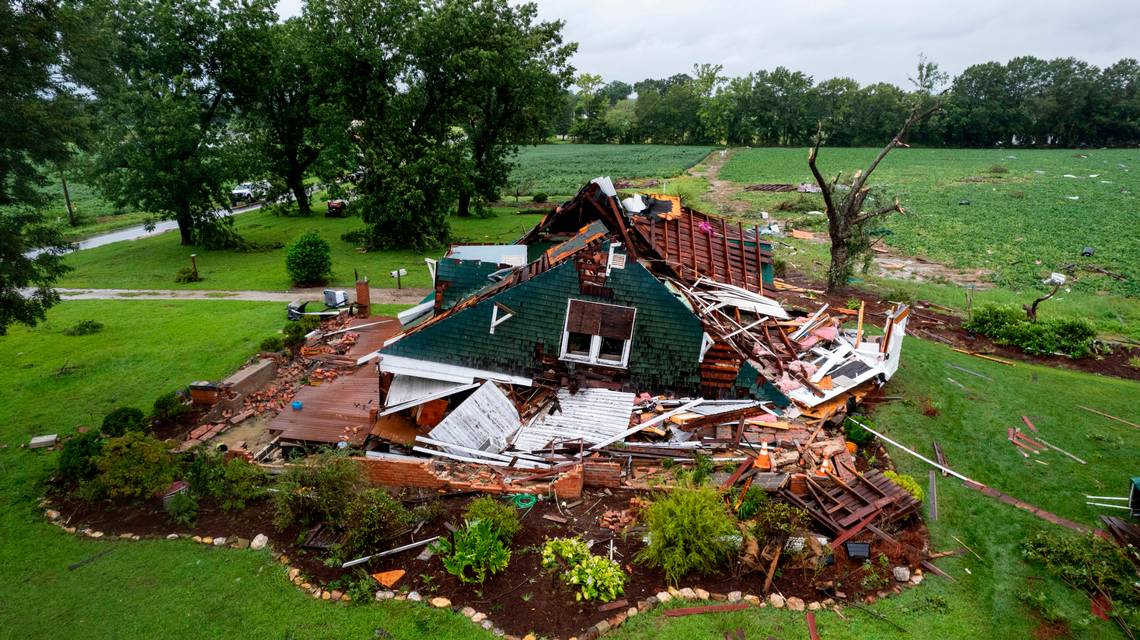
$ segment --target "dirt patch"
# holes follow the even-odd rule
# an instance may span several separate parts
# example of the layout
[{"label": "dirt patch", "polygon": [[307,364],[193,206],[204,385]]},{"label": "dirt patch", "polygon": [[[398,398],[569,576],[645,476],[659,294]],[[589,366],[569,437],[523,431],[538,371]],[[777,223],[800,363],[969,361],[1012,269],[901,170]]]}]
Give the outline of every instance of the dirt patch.
[{"label": "dirt patch", "polygon": [[742,193],[743,189],[738,188],[733,182],[719,178],[719,172],[731,157],[733,149],[712,151],[703,162],[690,169],[687,173],[692,176],[706,179],[709,184],[709,190],[705,193],[720,213],[741,215],[749,212],[751,205],[735,197],[738,193]]},{"label": "dirt patch", "polygon": [[[1015,348],[996,344],[986,337],[971,333],[962,327],[963,318],[920,302],[914,306],[906,332],[919,338],[941,342],[951,347],[1010,360],[1039,364],[1140,381],[1140,371],[1130,364],[1130,359],[1140,357],[1140,347],[1116,345],[1111,354],[1077,359],[1060,356],[1033,356]],[[893,303],[879,299],[879,294],[856,287],[851,287],[836,294],[818,293],[778,292],[772,295],[787,307],[813,311],[826,301],[833,308],[843,308],[852,297],[866,300],[865,321],[881,327]],[[798,287],[822,290],[823,284],[809,280],[798,274],[789,274],[788,282]]]}]

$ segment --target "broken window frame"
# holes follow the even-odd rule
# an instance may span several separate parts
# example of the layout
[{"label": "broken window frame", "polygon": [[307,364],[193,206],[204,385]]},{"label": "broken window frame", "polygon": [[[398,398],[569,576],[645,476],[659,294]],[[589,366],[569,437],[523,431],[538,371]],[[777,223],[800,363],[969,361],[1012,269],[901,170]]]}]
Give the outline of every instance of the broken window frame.
[{"label": "broken window frame", "polygon": [[[638,308],[579,299],[569,298],[567,303],[561,342],[559,360],[623,369],[627,368],[630,354]],[[574,302],[592,305],[615,307],[633,311],[633,317],[630,323],[630,329],[629,336],[623,340],[622,352],[619,360],[608,359],[601,356],[603,336],[579,332],[573,332],[582,335],[587,335],[591,336],[589,352],[587,355],[576,354],[569,351],[571,333],[568,329],[571,309]],[[616,340],[619,338],[610,338]]]}]

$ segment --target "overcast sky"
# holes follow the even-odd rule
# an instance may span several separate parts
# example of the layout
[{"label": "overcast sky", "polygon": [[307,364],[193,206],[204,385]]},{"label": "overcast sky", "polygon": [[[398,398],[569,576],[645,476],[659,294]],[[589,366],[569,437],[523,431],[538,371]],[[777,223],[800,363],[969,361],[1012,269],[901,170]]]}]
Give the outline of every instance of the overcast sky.
[{"label": "overcast sky", "polygon": [[[864,84],[885,81],[906,87],[920,51],[952,75],[975,63],[1027,55],[1048,58],[1072,56],[1102,67],[1126,57],[1140,58],[1140,2],[1136,0],[918,0],[741,0],[735,1],[669,0],[538,0],[542,19],[562,19],[566,40],[580,43],[573,64],[579,72],[599,73],[604,79],[630,82],[690,71],[695,62],[723,64],[726,76],[783,66],[812,75],[816,81],[847,75]],[[281,0],[278,11],[284,16],[299,14],[302,0]]]}]

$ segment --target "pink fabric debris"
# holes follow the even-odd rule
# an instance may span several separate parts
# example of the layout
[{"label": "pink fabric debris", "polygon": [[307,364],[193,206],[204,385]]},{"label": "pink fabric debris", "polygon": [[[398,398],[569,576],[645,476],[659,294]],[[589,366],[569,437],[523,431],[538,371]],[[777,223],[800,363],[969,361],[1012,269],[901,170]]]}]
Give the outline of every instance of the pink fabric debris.
[{"label": "pink fabric debris", "polygon": [[835,341],[837,334],[837,328],[834,326],[825,326],[811,331],[812,335],[826,341]]},{"label": "pink fabric debris", "polygon": [[801,383],[793,379],[786,373],[783,373],[781,379],[776,384],[777,387],[781,392],[786,393],[802,387]]}]

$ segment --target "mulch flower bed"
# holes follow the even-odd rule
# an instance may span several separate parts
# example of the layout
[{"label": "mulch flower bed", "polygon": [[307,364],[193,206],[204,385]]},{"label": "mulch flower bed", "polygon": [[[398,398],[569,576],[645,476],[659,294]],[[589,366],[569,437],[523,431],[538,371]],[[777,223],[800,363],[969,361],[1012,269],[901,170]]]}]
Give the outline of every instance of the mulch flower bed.
[{"label": "mulch flower bed", "polygon": [[[345,570],[325,564],[327,553],[301,548],[302,530],[273,531],[271,505],[264,501],[234,514],[204,507],[192,530],[171,525],[158,500],[139,505],[88,504],[64,499],[54,500],[52,507],[57,524],[79,534],[99,532],[104,537],[166,537],[172,533],[202,541],[225,536],[225,546],[245,546],[260,533],[272,538],[271,546],[294,570],[289,577],[319,598],[343,600],[344,577],[362,579],[366,574],[401,569],[407,573],[390,591],[374,583],[379,599],[415,599],[451,607],[487,626],[518,637],[532,632],[541,636],[565,638],[606,628],[669,597],[726,600],[740,601],[745,593],[757,607],[764,577],[756,571],[741,574],[728,567],[717,575],[685,577],[682,589],[671,590],[661,571],[634,563],[633,557],[643,546],[644,528],[635,525],[619,533],[602,525],[630,506],[631,499],[649,497],[634,491],[586,492],[580,500],[560,505],[544,498],[531,508],[519,510],[522,528],[511,544],[511,560],[506,570],[488,579],[483,585],[467,585],[445,571],[437,556],[420,560],[424,546]],[[848,560],[842,545],[834,554],[834,563],[817,571],[811,561],[800,566],[787,553],[780,561],[781,570],[773,585],[771,605],[818,608],[851,599],[867,600],[882,597],[900,589],[886,569],[886,580],[865,580],[864,562]],[[549,538],[578,535],[593,543],[592,553],[613,557],[628,574],[623,606],[576,601],[574,590],[540,565],[542,544]],[[917,567],[916,549],[926,548],[926,529],[914,516],[890,533],[906,545],[872,543],[872,555],[887,554],[890,566]],[[447,525],[463,526],[462,513],[471,497],[442,499],[440,517],[421,526],[413,540],[448,535]],[[393,548],[413,541],[412,535],[390,541]],[[337,590],[327,586],[337,579]]]}]

